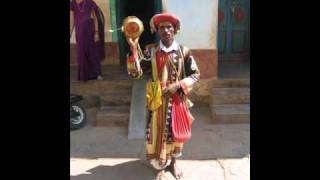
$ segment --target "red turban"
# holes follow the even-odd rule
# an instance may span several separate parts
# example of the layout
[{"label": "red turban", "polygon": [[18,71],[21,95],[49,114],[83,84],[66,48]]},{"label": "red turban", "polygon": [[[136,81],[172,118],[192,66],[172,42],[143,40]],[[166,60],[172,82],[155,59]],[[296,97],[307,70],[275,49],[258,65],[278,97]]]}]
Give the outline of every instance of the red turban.
[{"label": "red turban", "polygon": [[180,29],[180,18],[177,16],[173,14],[169,13],[160,13],[162,14],[157,14],[152,17],[150,21],[151,32],[153,33],[157,31],[157,26],[158,26],[160,22],[164,22],[167,21],[172,23],[175,27],[175,31],[178,32]]}]

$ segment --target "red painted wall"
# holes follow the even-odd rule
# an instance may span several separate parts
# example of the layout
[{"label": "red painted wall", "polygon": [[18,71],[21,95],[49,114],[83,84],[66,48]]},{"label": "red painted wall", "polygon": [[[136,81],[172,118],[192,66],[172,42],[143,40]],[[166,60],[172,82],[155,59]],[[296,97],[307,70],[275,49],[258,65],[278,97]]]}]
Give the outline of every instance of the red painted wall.
[{"label": "red painted wall", "polygon": [[217,52],[216,50],[204,49],[192,49],[191,51],[196,61],[200,71],[200,78],[203,79],[208,79],[210,78],[217,79],[217,73],[218,75],[217,68],[218,67],[217,60]]}]

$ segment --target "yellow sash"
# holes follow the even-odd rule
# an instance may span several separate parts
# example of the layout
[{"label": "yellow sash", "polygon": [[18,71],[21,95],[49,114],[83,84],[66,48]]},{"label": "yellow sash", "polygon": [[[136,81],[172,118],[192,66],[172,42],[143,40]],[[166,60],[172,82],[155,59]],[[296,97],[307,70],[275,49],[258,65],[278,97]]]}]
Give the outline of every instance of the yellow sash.
[{"label": "yellow sash", "polygon": [[147,108],[150,109],[148,110],[154,111],[160,107],[162,103],[161,96],[162,96],[162,92],[159,78],[158,77],[156,59],[155,53],[156,49],[155,48],[151,48],[151,56],[152,74],[152,80],[149,80],[146,85]]}]

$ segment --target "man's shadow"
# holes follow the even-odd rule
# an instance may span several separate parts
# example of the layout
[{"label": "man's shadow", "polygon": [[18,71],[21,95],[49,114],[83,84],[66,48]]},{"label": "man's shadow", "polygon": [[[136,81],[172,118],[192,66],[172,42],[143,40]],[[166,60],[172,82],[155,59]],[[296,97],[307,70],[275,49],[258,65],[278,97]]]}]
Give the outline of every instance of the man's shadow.
[{"label": "man's shadow", "polygon": [[136,161],[131,161],[119,164],[112,166],[107,166],[101,165],[86,171],[86,174],[82,174],[74,176],[70,176],[70,180],[151,180],[155,178],[155,171],[150,167],[145,164],[140,160],[134,160]]}]

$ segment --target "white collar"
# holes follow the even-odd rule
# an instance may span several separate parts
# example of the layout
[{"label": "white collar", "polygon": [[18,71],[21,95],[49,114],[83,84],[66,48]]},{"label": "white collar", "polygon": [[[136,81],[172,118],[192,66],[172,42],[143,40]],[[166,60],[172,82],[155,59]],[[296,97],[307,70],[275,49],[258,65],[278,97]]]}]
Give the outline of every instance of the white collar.
[{"label": "white collar", "polygon": [[175,41],[173,41],[172,45],[168,48],[164,46],[164,45],[161,41],[160,39],[160,49],[163,50],[163,51],[168,53],[169,52],[174,51],[172,50],[178,51],[178,49],[179,47],[177,42]]}]

